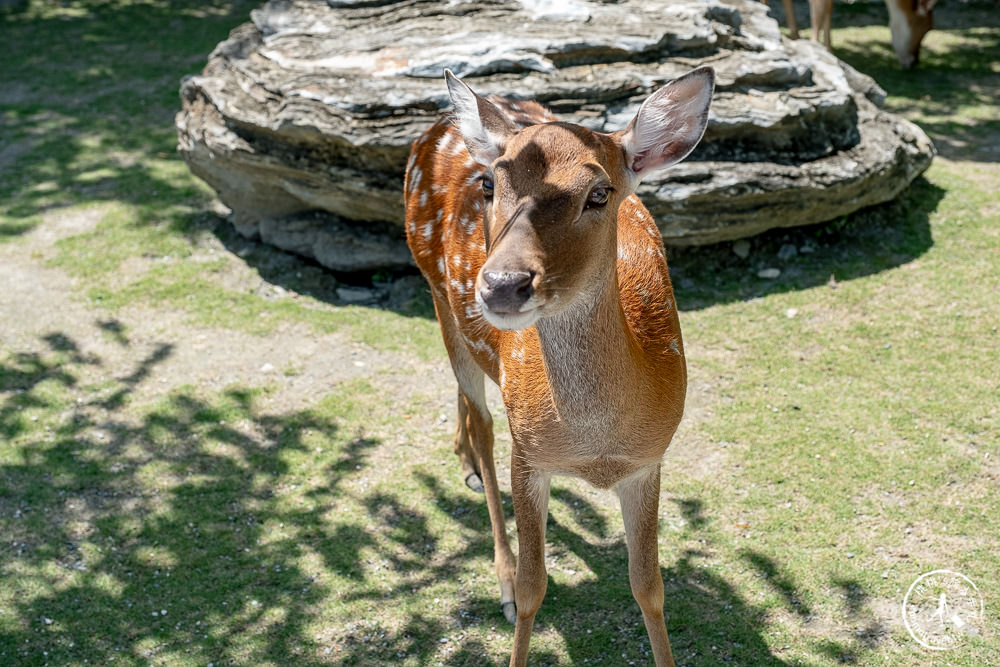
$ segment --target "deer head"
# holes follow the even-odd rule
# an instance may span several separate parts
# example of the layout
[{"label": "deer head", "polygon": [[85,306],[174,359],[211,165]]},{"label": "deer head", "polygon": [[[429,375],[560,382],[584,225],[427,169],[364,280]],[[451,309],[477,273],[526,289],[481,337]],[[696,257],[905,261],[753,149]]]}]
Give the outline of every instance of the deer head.
[{"label": "deer head", "polygon": [[919,64],[919,54],[922,40],[926,34],[933,26],[933,8],[937,0],[886,0],[890,15],[890,29],[893,48],[902,67],[907,68],[913,67]]},{"label": "deer head", "polygon": [[714,70],[703,66],[673,81],[650,95],[626,129],[612,134],[598,133],[570,123],[552,122],[520,128],[494,104],[479,95],[448,71],[446,79],[454,109],[453,118],[473,159],[485,167],[481,178],[487,258],[475,281],[476,299],[485,318],[499,329],[524,329],[540,318],[554,315],[592,299],[614,278],[617,253],[617,210],[646,175],[684,159],[699,142],[705,130],[714,83]]}]

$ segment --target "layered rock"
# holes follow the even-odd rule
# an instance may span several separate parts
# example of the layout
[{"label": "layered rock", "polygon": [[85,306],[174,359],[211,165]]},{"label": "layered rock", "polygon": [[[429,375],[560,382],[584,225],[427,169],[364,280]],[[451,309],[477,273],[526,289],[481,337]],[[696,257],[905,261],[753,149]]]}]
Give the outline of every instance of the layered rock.
[{"label": "layered rock", "polygon": [[763,4],[752,0],[626,0],[611,2],[524,0],[520,2],[401,0],[316,1],[270,0],[214,50],[202,74],[186,78],[182,85],[183,110],[177,116],[181,153],[193,171],[215,188],[242,233],[259,237],[343,271],[394,267],[409,261],[402,241],[402,180],[410,144],[449,105],[441,73],[449,67],[481,93],[540,100],[563,118],[603,132],[624,128],[648,94],[664,82],[702,63],[715,66],[718,84],[708,128],[702,144],[685,162],[646,181],[639,191],[669,243],[692,244],[739,238],[772,228],[821,222],[894,197],[928,166],[935,150],[921,129],[878,108],[885,93],[872,81],[811,42],[784,40]]}]

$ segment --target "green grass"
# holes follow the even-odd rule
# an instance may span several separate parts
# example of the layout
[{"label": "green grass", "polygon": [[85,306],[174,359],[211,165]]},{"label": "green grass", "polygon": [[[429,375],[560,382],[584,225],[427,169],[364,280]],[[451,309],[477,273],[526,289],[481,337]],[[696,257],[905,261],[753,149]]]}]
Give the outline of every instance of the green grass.
[{"label": "green grass", "polygon": [[[241,238],[211,209],[211,192],[189,174],[174,152],[178,84],[255,5],[242,2],[35,2],[25,14],[4,15],[0,57],[19,66],[0,69],[0,250],[27,255],[40,271],[69,276],[70,298],[88,322],[18,338],[19,321],[5,322],[0,352],[0,665],[350,665],[505,664],[513,635],[499,612],[485,505],[463,485],[451,447],[454,414],[449,372],[425,292],[392,309],[335,305],[335,279],[314,265]],[[669,629],[678,665],[997,665],[1000,627],[1000,463],[1000,263],[1000,162],[1000,36],[987,3],[942,4],[918,73],[897,70],[881,5],[836,5],[834,51],[887,88],[887,106],[926,127],[944,155],[897,200],[825,225],[756,236],[746,260],[727,245],[670,251],[692,377],[691,409],[664,467],[660,540]],[[532,642],[532,665],[649,664],[648,642],[627,582],[623,529],[613,496],[560,478],[553,485],[547,556],[550,582]],[[267,378],[220,384],[176,375],[175,356],[195,330],[279,347],[290,331],[305,332],[320,343],[387,359],[290,402],[283,389],[312,376],[308,358],[281,362]],[[926,652],[905,633],[898,608],[915,577],[939,567],[960,571],[974,580],[986,599],[983,635],[945,654]],[[509,436],[498,411],[498,466],[506,479]],[[812,251],[781,262],[776,253],[787,243]],[[149,341],[140,332],[149,317],[164,324]],[[764,265],[783,269],[775,281],[756,277]],[[51,245],[31,239],[58,229]]]}]

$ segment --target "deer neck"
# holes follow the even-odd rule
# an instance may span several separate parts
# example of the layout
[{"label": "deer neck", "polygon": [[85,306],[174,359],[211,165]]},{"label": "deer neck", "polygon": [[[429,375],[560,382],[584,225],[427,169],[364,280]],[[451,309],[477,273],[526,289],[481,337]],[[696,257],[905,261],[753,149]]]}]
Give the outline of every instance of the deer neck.
[{"label": "deer neck", "polygon": [[611,415],[625,416],[634,408],[636,394],[642,390],[649,367],[641,350],[627,324],[620,301],[616,275],[614,269],[589,295],[582,295],[573,306],[557,315],[539,320],[536,324],[545,371],[555,407],[561,418],[569,422],[589,422]]}]

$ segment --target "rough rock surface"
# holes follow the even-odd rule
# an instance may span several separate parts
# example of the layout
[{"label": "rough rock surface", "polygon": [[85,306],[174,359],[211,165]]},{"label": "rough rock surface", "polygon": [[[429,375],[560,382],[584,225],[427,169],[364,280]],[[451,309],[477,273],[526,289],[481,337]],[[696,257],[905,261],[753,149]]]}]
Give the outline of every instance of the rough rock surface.
[{"label": "rough rock surface", "polygon": [[563,118],[604,132],[623,128],[655,87],[701,63],[715,66],[718,83],[708,129],[700,147],[683,163],[643,183],[639,192],[670,244],[698,244],[738,238],[776,227],[818,223],[894,197],[930,164],[935,148],[919,128],[878,108],[885,94],[873,81],[809,41],[784,39],[762,3],[751,0],[626,0],[607,2],[524,0],[520,2],[408,0],[270,0],[214,50],[203,72],[182,81],[183,108],[176,118],[181,153],[193,172],[215,188],[241,232],[306,255],[336,270],[351,271],[399,266],[411,261],[402,240],[402,181],[410,144],[449,105],[441,72],[449,67],[482,93],[540,100]]}]

